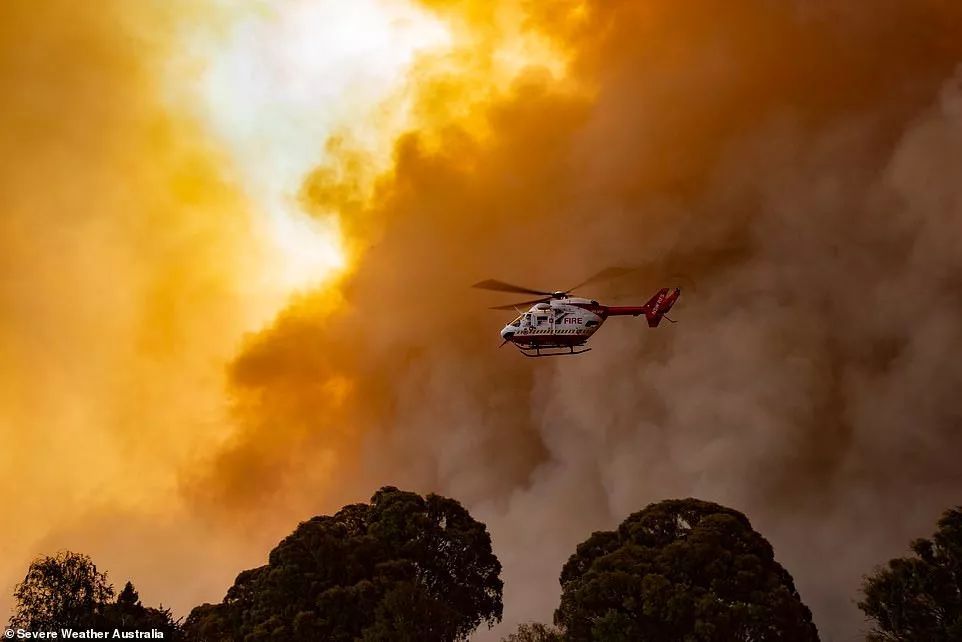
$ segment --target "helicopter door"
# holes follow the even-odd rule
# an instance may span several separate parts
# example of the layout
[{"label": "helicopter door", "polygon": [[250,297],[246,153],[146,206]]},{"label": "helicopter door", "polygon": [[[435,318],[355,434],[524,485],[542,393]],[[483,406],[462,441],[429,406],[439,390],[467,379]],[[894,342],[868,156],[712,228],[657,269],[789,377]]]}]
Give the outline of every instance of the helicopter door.
[{"label": "helicopter door", "polygon": [[536,325],[537,330],[541,333],[549,333],[553,331],[553,320],[547,312],[540,312],[535,315]]}]

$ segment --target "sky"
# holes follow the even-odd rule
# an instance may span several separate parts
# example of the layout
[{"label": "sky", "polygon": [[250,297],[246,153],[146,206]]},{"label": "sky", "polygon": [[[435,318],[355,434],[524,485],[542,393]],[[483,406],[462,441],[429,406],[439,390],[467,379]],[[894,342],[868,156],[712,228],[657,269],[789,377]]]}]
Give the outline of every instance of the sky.
[{"label": "sky", "polygon": [[[0,13],[0,349],[0,489],[9,523],[0,533],[0,612],[33,557],[66,548],[90,554],[116,585],[131,577],[146,603],[169,605],[181,616],[203,601],[219,601],[239,570],[262,564],[270,548],[300,521],[364,499],[386,484],[456,497],[489,526],[506,583],[504,624],[476,639],[494,640],[524,620],[548,621],[558,601],[560,567],[581,540],[661,498],[696,496],[742,510],[772,543],[826,640],[857,640],[865,625],[855,606],[860,578],[934,528],[938,515],[962,497],[960,416],[962,287],[962,9],[949,2],[663,2],[573,1],[158,2],[85,4],[4,2]],[[614,302],[645,300],[660,285],[684,285],[674,325],[651,330],[631,319],[612,319],[578,359],[526,360],[497,346],[504,317],[485,308],[512,301],[468,286],[489,277],[550,289],[565,287],[611,264],[639,270],[591,295]]]}]

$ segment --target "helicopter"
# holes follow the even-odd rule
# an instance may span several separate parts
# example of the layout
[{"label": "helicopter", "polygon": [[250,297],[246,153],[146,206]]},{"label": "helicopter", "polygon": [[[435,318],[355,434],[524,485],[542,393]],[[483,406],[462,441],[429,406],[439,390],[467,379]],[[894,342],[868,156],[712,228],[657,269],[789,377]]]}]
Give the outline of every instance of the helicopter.
[{"label": "helicopter", "polygon": [[[628,306],[608,306],[593,299],[571,296],[573,291],[587,284],[616,277],[631,271],[623,268],[609,268],[566,290],[546,291],[515,285],[498,280],[490,279],[476,283],[471,287],[489,290],[540,295],[540,298],[491,308],[497,310],[515,310],[520,314],[501,330],[502,346],[511,342],[525,357],[540,357],[581,354],[591,350],[585,344],[609,316],[645,316],[649,327],[657,327],[662,318],[675,323],[667,314],[680,296],[681,288],[661,288],[644,305]],[[532,306],[523,313],[518,306]]]}]

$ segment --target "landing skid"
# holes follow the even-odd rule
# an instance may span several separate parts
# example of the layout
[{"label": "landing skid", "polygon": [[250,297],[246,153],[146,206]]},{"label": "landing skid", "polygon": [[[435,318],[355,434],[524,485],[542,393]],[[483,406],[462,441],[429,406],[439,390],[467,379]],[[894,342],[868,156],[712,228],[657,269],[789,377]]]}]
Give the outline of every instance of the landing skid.
[{"label": "landing skid", "polygon": [[515,344],[515,346],[525,357],[535,358],[553,356],[562,356],[582,354],[592,349],[586,347],[575,351],[575,346],[559,347],[543,347],[525,348]]}]

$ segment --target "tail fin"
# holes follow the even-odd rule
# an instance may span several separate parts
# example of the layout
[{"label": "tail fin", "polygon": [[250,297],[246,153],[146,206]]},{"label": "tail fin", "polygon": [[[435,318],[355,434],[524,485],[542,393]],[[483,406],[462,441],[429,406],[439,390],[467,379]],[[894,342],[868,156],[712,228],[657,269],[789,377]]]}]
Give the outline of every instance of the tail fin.
[{"label": "tail fin", "polygon": [[645,316],[650,327],[657,327],[663,317],[669,311],[680,296],[680,288],[675,288],[671,289],[667,288],[661,288],[645,305]]}]

